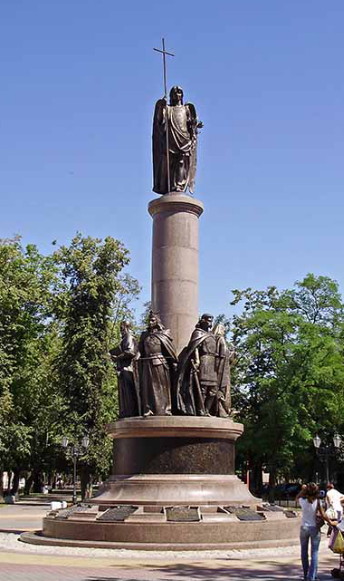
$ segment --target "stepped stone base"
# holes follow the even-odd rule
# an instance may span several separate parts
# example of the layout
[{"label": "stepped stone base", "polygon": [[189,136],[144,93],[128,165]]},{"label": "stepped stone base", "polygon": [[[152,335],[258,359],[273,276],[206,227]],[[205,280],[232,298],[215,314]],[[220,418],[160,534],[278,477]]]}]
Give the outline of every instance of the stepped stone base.
[{"label": "stepped stone base", "polygon": [[118,421],[108,426],[108,434],[115,439],[113,466],[113,473],[100,492],[91,502],[100,505],[128,504],[137,505],[218,505],[234,503],[256,505],[257,499],[250,494],[245,484],[235,476],[235,441],[243,433],[243,425],[226,418],[170,416],[164,417],[153,416],[146,418],[129,418]]},{"label": "stepped stone base", "polygon": [[79,546],[101,546],[105,547],[150,550],[192,550],[231,549],[269,547],[285,545],[298,542],[298,535],[300,524],[299,518],[287,518],[284,514],[283,519],[242,522],[232,518],[219,518],[220,513],[203,514],[201,522],[193,522],[181,523],[160,521],[155,517],[160,515],[147,514],[137,515],[137,521],[128,521],[117,523],[100,523],[94,519],[86,522],[85,519],[60,521],[48,516],[43,520],[43,536],[31,535],[25,542],[60,544]]},{"label": "stepped stone base", "polygon": [[258,499],[252,496],[243,482],[236,475],[196,475],[177,474],[173,475],[114,475],[106,482],[99,496],[91,499],[92,503],[105,507],[123,504],[157,506],[192,506],[210,505],[216,506],[236,504],[234,505],[256,506]]},{"label": "stepped stone base", "polygon": [[195,550],[199,551],[206,550],[225,550],[264,549],[286,547],[299,544],[298,534],[299,530],[299,521],[297,521],[294,531],[289,530],[290,537],[282,538],[278,530],[275,539],[264,540],[260,539],[247,541],[220,542],[215,545],[207,543],[203,544],[198,542],[193,544],[172,543],[166,544],[157,543],[127,542],[126,543],[106,541],[94,541],[51,537],[45,537],[38,533],[23,533],[19,539],[23,542],[38,545],[73,547],[96,548],[161,551],[180,551]]},{"label": "stepped stone base", "polygon": [[108,434],[115,439],[113,473],[98,494],[85,505],[67,510],[53,511],[43,520],[43,530],[41,535],[23,535],[21,540],[32,543],[152,550],[196,550],[254,548],[289,544],[297,541],[300,520],[289,511],[272,511],[251,494],[246,486],[234,473],[235,441],[243,431],[243,426],[228,419],[208,417],[173,417],[130,418],[118,421],[108,426]]}]

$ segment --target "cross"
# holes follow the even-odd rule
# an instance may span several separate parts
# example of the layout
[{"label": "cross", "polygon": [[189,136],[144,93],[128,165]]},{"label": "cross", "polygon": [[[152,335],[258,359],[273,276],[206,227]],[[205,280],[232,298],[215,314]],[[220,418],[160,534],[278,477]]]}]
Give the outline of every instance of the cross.
[{"label": "cross", "polygon": [[166,39],[162,38],[162,50],[156,48],[152,49],[154,50],[161,53],[163,57],[163,67],[164,81],[164,85],[165,97],[167,100],[167,83],[166,64],[166,55],[168,55],[174,57],[175,55],[165,50],[165,40]]},{"label": "cross", "polygon": [[[152,49],[162,54],[163,58],[163,66],[164,86],[164,90],[166,102],[167,104],[167,84],[166,61],[166,55],[174,57],[175,55],[165,50],[165,40],[166,39],[162,38],[162,50],[156,48]],[[169,149],[168,126],[168,116],[166,113],[166,152],[167,174],[167,179],[168,193],[170,193],[170,178],[169,155]]]}]

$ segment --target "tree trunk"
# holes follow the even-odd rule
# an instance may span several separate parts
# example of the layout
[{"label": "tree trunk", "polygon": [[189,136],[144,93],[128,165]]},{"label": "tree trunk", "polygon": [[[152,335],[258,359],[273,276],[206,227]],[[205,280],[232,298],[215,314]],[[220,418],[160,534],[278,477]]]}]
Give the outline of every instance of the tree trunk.
[{"label": "tree trunk", "polygon": [[34,471],[33,474],[33,482],[34,480],[33,487],[33,492],[36,493],[41,493],[44,481],[43,480],[43,475],[41,471]]},{"label": "tree trunk", "polygon": [[25,495],[29,495],[30,494],[33,482],[33,472],[31,472],[25,481],[24,493]]},{"label": "tree trunk", "polygon": [[4,502],[4,498],[3,481],[3,477],[4,473],[1,469],[0,472],[0,503],[2,503]]},{"label": "tree trunk", "polygon": [[276,475],[276,470],[272,467],[270,468],[269,479],[269,502],[272,503],[274,502],[275,498]]},{"label": "tree trunk", "polygon": [[47,477],[47,481],[48,487],[53,488],[57,487],[56,486],[56,472],[54,471],[49,473]]},{"label": "tree trunk", "polygon": [[12,472],[13,471],[9,470],[7,472],[7,485],[6,494],[8,494],[10,493],[12,477]]},{"label": "tree trunk", "polygon": [[13,479],[11,489],[11,493],[12,495],[16,495],[18,493],[19,489],[20,474],[20,470],[18,468],[13,471]]},{"label": "tree trunk", "polygon": [[258,462],[253,462],[252,465],[251,475],[250,490],[252,493],[260,495],[259,494],[261,493],[262,485],[262,464],[259,460]]},{"label": "tree trunk", "polygon": [[80,475],[81,493],[81,497],[83,501],[91,496],[92,492],[92,478],[90,473],[87,469],[87,467],[82,467],[80,470]]}]

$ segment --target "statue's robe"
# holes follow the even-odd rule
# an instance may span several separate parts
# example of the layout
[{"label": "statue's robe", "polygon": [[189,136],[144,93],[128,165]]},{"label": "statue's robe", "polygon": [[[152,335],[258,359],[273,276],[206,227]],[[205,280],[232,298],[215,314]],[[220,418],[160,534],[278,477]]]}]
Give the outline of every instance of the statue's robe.
[{"label": "statue's robe", "polygon": [[168,330],[161,331],[146,331],[142,333],[139,344],[140,359],[139,360],[139,372],[142,407],[142,412],[144,416],[155,415],[172,415],[172,409],[171,396],[174,380],[174,366],[177,362],[177,356],[175,352],[172,340]]},{"label": "statue's robe", "polygon": [[[193,194],[195,178],[197,155],[197,118],[194,106],[190,103],[183,105],[166,105],[165,99],[160,99],[156,104],[153,123],[153,191],[159,194],[165,194],[171,192],[184,192],[188,190]],[[170,188],[168,188],[166,145],[166,117],[168,122],[169,159],[170,177]]]},{"label": "statue's robe", "polygon": [[230,353],[225,339],[222,335],[217,337],[217,352],[216,356],[217,364],[217,385],[218,389],[217,396],[217,411],[216,415],[220,417],[228,417],[230,414],[231,401],[230,390]]},{"label": "statue's robe", "polygon": [[119,418],[136,416],[140,415],[140,398],[139,393],[136,360],[138,351],[136,342],[132,334],[128,332],[124,334],[119,346],[109,353],[114,356],[118,375],[119,412]]},{"label": "statue's robe", "polygon": [[[177,408],[180,413],[188,415],[205,415],[204,401],[207,394],[212,393],[216,394],[217,388],[216,359],[216,340],[214,334],[197,327],[193,332],[189,344],[182,352],[179,359],[179,372],[176,393]],[[194,353],[198,348],[199,356],[199,368],[197,372],[194,366],[196,357]]]}]

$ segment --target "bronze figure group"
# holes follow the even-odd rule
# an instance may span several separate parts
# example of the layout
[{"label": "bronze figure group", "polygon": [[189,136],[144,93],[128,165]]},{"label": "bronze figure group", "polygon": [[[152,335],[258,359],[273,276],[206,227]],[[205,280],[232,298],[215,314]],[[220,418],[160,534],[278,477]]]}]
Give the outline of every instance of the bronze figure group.
[{"label": "bronze figure group", "polygon": [[230,368],[234,361],[234,352],[229,350],[224,334],[224,326],[218,323],[213,330],[213,317],[209,314],[203,314],[196,326],[187,345],[178,358],[175,352],[172,339],[169,330],[165,329],[158,315],[150,311],[147,328],[141,335],[139,342],[137,343],[126,321],[121,324],[121,341],[118,347],[110,352],[117,368],[119,383],[119,399],[120,417],[163,415],[187,415],[229,417],[231,410],[230,387]]}]

